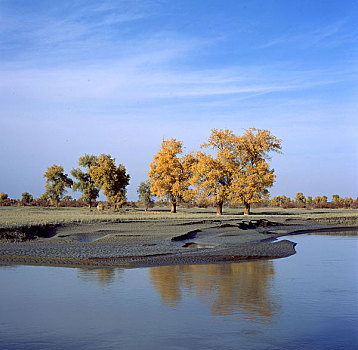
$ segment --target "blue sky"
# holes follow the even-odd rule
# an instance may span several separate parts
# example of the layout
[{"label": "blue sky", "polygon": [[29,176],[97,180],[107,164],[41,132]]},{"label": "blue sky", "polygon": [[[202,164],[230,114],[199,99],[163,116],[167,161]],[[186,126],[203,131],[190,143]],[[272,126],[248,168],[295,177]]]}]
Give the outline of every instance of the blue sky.
[{"label": "blue sky", "polygon": [[212,128],[228,128],[239,134],[251,127],[267,129],[283,140],[283,155],[273,155],[272,163],[277,175],[277,181],[271,191],[272,196],[284,194],[293,197],[297,191],[309,195],[324,195],[358,196],[358,173],[357,70],[358,2],[346,0],[224,1],[198,0],[192,1],[120,1],[78,1],[0,0],[0,148],[1,156],[0,191],[8,193],[11,198],[19,198],[26,190],[38,198],[44,191],[43,173],[53,164],[63,165],[67,173],[77,165],[78,158],[86,153],[93,154],[109,153],[125,166],[131,177],[127,198],[137,200],[136,187],[146,178],[150,163],[163,138],[176,138],[183,141],[186,151],[197,150],[209,135]]}]

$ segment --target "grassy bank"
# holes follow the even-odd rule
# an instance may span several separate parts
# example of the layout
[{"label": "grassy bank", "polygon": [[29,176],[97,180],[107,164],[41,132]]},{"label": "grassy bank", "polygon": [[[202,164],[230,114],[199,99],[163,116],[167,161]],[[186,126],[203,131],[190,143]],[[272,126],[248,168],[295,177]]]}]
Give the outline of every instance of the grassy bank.
[{"label": "grassy bank", "polygon": [[190,209],[180,208],[177,214],[171,214],[168,209],[163,208],[153,209],[147,212],[132,209],[116,211],[112,210],[99,211],[96,209],[89,210],[88,208],[52,208],[30,207],[0,207],[0,227],[15,228],[36,225],[50,225],[80,223],[90,223],[113,222],[140,220],[154,220],[191,219],[195,220],[208,219],[236,219],[243,218],[252,220],[263,217],[272,220],[282,220],[286,219],[301,220],[312,220],[318,223],[336,225],[358,225],[358,210],[350,209],[314,209],[316,210],[302,209],[260,208],[252,210],[252,215],[244,217],[242,209],[226,209],[223,216],[217,216],[214,208],[199,209],[201,208],[192,208]]}]

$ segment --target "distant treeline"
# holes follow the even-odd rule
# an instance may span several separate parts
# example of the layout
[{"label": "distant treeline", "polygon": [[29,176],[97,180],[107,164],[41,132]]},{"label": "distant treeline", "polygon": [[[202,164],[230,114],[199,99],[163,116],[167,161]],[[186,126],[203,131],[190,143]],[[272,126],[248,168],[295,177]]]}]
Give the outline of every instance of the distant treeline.
[{"label": "distant treeline", "polygon": [[330,201],[328,201],[328,197],[324,195],[315,197],[309,196],[306,197],[302,192],[298,192],[293,200],[285,196],[285,195],[273,197],[269,202],[269,206],[273,207],[292,208],[314,208],[312,209],[321,208],[351,208],[358,209],[358,197],[355,199],[348,197],[341,198],[337,193],[333,195]]},{"label": "distant treeline", "polygon": [[[293,200],[285,195],[280,196],[276,196],[270,199],[264,199],[252,205],[256,208],[270,207],[273,208],[278,207],[286,209],[295,208],[303,208],[312,209],[327,208],[336,209],[343,208],[358,209],[358,197],[354,199],[347,197],[342,198],[335,193],[329,201],[327,195],[313,197],[311,196],[305,196],[299,192]],[[26,192],[22,194],[22,199],[10,199],[7,194],[2,192],[0,195],[0,206],[22,206],[45,207],[50,207],[54,204],[49,200],[45,200],[38,198],[34,198]],[[159,200],[151,202],[149,205],[140,199],[137,201],[126,201],[123,205],[123,207],[135,209],[138,208],[143,208],[145,209],[157,207],[158,208],[170,206],[170,201],[166,200]],[[216,208],[215,204],[210,201],[201,200],[187,202],[179,201],[179,206],[185,208]],[[59,207],[88,207],[88,202],[80,199],[74,199],[70,196],[65,196],[58,204]],[[94,201],[91,206],[96,207],[99,203],[104,209],[115,208],[115,205],[109,201]],[[242,208],[242,205],[234,205],[227,203],[228,208]]]}]

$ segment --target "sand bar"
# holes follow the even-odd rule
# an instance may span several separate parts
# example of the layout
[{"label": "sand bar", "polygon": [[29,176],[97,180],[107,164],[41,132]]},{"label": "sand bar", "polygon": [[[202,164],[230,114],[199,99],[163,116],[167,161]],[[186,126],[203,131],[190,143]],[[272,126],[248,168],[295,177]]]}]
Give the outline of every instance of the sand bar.
[{"label": "sand bar", "polygon": [[[275,214],[261,213],[247,217],[242,215],[225,215],[218,217],[214,215],[143,215],[135,218],[124,214],[115,222],[67,223],[41,225],[40,231],[36,225],[26,225],[15,227],[1,226],[0,253],[0,264],[16,264],[74,266],[110,266],[135,267],[241,261],[255,259],[266,259],[287,257],[295,253],[295,244],[289,240],[289,235],[293,234],[327,230],[350,230],[358,233],[358,216],[356,212],[333,214],[312,212],[305,215],[284,215],[280,212]],[[275,240],[283,236],[288,236],[286,239]]]}]

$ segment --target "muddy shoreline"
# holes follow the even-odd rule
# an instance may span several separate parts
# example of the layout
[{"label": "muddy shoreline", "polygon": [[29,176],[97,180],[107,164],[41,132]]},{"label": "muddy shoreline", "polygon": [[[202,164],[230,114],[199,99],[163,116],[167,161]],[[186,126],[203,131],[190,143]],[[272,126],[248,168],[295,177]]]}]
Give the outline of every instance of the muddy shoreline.
[{"label": "muddy shoreline", "polygon": [[125,220],[120,222],[80,224],[49,225],[41,228],[28,226],[24,229],[10,229],[2,228],[0,243],[0,264],[5,265],[14,264],[83,267],[83,266],[102,267],[114,266],[123,267],[139,267],[186,264],[202,264],[222,262],[233,262],[249,260],[281,258],[295,254],[295,244],[287,239],[276,241],[279,237],[305,233],[341,230],[350,230],[358,233],[358,220],[352,220],[352,216],[347,223],[340,217],[338,226],[333,222],[325,223],[320,220],[314,221],[309,218],[293,220],[281,217],[273,218],[221,218],[205,219],[165,218],[153,220]]}]

